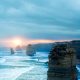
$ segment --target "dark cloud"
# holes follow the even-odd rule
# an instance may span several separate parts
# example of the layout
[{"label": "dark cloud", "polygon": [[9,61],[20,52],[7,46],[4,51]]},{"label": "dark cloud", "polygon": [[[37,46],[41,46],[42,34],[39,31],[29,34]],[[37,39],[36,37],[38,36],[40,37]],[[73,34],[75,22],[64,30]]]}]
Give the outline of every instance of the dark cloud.
[{"label": "dark cloud", "polygon": [[68,1],[62,0],[39,0],[41,1],[37,0],[3,0],[1,1],[0,2],[0,31],[1,29],[0,34],[0,38],[6,37],[9,36],[14,36],[19,35],[27,37],[37,39],[35,38],[42,39],[78,39],[80,38],[79,34],[80,36],[80,7],[79,9],[80,5],[80,1],[78,0],[66,0]]}]

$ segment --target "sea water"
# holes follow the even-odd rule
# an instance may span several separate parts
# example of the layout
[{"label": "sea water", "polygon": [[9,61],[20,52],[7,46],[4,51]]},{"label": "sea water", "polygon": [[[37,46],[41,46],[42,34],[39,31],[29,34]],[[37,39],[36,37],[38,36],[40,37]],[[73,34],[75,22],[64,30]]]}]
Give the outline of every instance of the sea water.
[{"label": "sea water", "polygon": [[[22,56],[15,55],[11,56],[0,56],[0,80],[47,80],[47,74],[48,66],[45,62],[49,61],[48,60],[48,54],[46,53],[41,52],[37,52],[37,54],[36,55],[32,57],[26,56],[22,55],[24,56],[20,55]],[[80,70],[80,66],[78,65],[77,64],[78,74],[78,80],[80,80],[79,78],[80,78],[79,76],[80,72],[79,74]]]}]

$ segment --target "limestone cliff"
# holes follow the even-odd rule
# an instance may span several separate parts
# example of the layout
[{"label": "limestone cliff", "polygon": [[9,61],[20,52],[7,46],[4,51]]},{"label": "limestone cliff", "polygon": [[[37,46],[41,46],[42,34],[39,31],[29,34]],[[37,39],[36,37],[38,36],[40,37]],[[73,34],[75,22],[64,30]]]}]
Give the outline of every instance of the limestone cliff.
[{"label": "limestone cliff", "polygon": [[58,44],[58,45],[53,48],[55,49],[52,49],[51,53],[50,51],[49,60],[49,64],[48,67],[49,65],[48,74],[48,80],[77,80],[77,76],[76,61],[76,57],[75,50],[68,44]]}]

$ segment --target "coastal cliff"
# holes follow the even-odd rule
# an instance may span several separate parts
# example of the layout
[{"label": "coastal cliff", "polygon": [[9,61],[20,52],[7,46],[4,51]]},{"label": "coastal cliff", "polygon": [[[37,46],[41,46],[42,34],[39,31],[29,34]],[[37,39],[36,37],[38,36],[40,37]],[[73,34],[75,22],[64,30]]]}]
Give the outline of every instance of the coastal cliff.
[{"label": "coastal cliff", "polygon": [[76,61],[76,53],[74,49],[75,48],[73,48],[68,44],[59,44],[55,46],[54,49],[52,49],[51,53],[50,51],[49,59],[49,63],[48,64],[49,68],[47,73],[48,77],[47,80],[77,80],[77,76]]}]

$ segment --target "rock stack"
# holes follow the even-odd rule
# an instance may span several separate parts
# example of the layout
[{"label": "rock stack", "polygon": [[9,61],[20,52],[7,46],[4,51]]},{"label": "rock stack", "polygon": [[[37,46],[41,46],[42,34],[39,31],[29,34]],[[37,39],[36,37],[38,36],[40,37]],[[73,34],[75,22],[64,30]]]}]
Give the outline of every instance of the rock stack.
[{"label": "rock stack", "polygon": [[50,51],[49,59],[49,63],[48,64],[49,68],[47,73],[48,77],[47,80],[77,80],[77,76],[76,61],[76,57],[75,50],[68,44],[58,44],[58,45],[53,48],[55,49],[52,49],[51,53]]},{"label": "rock stack", "polygon": [[34,56],[36,53],[36,52],[34,48],[31,44],[29,44],[26,49],[26,55],[30,56]]},{"label": "rock stack", "polygon": [[12,49],[14,48],[10,48],[11,54],[11,55],[15,54],[14,50]]}]

